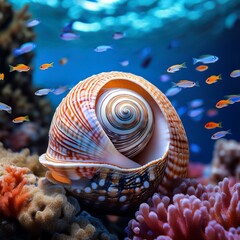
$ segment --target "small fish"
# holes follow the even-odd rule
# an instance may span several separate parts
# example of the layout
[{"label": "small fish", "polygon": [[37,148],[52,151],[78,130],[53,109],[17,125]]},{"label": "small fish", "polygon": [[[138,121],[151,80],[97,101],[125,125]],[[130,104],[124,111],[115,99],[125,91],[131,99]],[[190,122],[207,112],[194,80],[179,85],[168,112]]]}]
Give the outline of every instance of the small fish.
[{"label": "small fish", "polygon": [[34,93],[36,96],[40,96],[47,95],[49,93],[54,91],[54,89],[50,89],[46,88],[47,89],[42,89],[38,90]]},{"label": "small fish", "polygon": [[189,147],[191,152],[195,153],[196,154],[200,153],[201,152],[201,148],[199,144],[194,143],[190,143]]},{"label": "small fish", "polygon": [[112,49],[112,46],[108,45],[101,45],[97,47],[93,50],[96,52],[104,52],[108,50],[108,49]]},{"label": "small fish", "polygon": [[174,96],[179,93],[182,89],[183,88],[176,87],[172,87],[168,89],[165,93],[166,96],[169,97]]},{"label": "small fish", "polygon": [[162,74],[161,76],[160,74],[160,81],[162,82],[166,82],[170,81],[171,78],[170,75],[166,74]]},{"label": "small fish", "polygon": [[176,87],[176,86],[182,88],[190,88],[195,86],[199,86],[199,83],[197,82],[195,82],[187,80],[181,80],[177,83],[173,83],[173,86]]},{"label": "small fish", "polygon": [[177,39],[172,39],[169,43],[167,48],[170,50],[170,49],[174,49],[178,47],[179,47],[180,43],[181,42]]},{"label": "small fish", "polygon": [[181,64],[179,64],[173,65],[167,69],[167,72],[172,73],[173,73],[180,70],[182,68],[187,68],[185,62]]},{"label": "small fish", "polygon": [[40,20],[36,19],[33,19],[29,21],[26,23],[27,28],[28,27],[33,27],[38,25],[39,23],[40,25]]},{"label": "small fish", "polygon": [[201,99],[196,99],[192,100],[189,102],[188,103],[189,108],[196,108],[202,106],[204,103],[205,102]]},{"label": "small fish", "polygon": [[1,102],[0,103],[0,110],[7,111],[10,115],[12,111],[12,108],[9,106]]},{"label": "small fish", "polygon": [[42,70],[46,70],[50,67],[53,67],[53,64],[54,62],[50,63],[46,63],[41,65],[40,68]]},{"label": "small fish", "polygon": [[232,134],[231,131],[231,129],[230,129],[226,131],[221,131],[214,133],[211,137],[211,139],[216,140],[223,137],[228,134]]},{"label": "small fish", "polygon": [[114,40],[118,40],[124,38],[125,37],[125,33],[123,32],[115,32],[112,36],[112,37]]},{"label": "small fish", "polygon": [[233,103],[240,102],[240,95],[226,95],[225,97],[229,99],[227,100],[229,100]]},{"label": "small fish", "polygon": [[147,68],[151,62],[152,60],[152,56],[150,55],[148,56],[144,59],[143,60],[141,64],[142,69],[143,68]]},{"label": "small fish", "polygon": [[69,60],[65,57],[64,57],[60,59],[59,62],[60,65],[65,65],[68,61]]},{"label": "small fish", "polygon": [[28,42],[23,44],[18,48],[15,48],[13,52],[14,56],[18,56],[32,51],[34,48],[35,50],[36,44],[32,42]]},{"label": "small fish", "polygon": [[26,72],[30,70],[30,67],[24,64],[18,64],[17,66],[13,66],[9,65],[10,69],[10,72],[15,71],[22,72]]},{"label": "small fish", "polygon": [[4,73],[0,73],[0,80],[4,80]]},{"label": "small fish", "polygon": [[193,64],[197,64],[196,63],[200,62],[204,64],[215,63],[217,61],[218,61],[219,58],[217,56],[211,55],[203,55],[198,58],[193,58]]},{"label": "small fish", "polygon": [[222,122],[217,123],[215,122],[209,122],[207,123],[206,123],[204,127],[207,129],[213,129],[219,127],[217,128],[222,128]]},{"label": "small fish", "polygon": [[64,32],[66,33],[62,33],[60,36],[61,39],[67,41],[76,40],[80,38],[80,36],[74,33],[68,32]]},{"label": "small fish", "polygon": [[227,107],[229,104],[233,104],[233,102],[229,99],[225,100],[221,100],[217,102],[216,107],[219,108]]},{"label": "small fish", "polygon": [[231,72],[230,75],[232,78],[240,77],[240,70],[235,70]]},{"label": "small fish", "polygon": [[129,64],[129,60],[124,60],[120,62],[119,62],[121,66],[128,66]]},{"label": "small fish", "polygon": [[27,114],[26,116],[22,116],[14,118],[12,121],[14,123],[20,123],[26,121],[30,121],[29,117]]},{"label": "small fish", "polygon": [[195,109],[192,109],[188,111],[188,116],[192,118],[201,117],[202,117],[203,111],[204,113],[204,108],[199,108]]},{"label": "small fish", "polygon": [[208,108],[206,115],[209,117],[214,117],[218,115],[218,110],[217,110],[213,108],[209,109]]},{"label": "small fish", "polygon": [[206,79],[206,83],[208,84],[212,84],[217,82],[218,80],[222,80],[221,75],[221,74],[217,75],[213,75]]},{"label": "small fish", "polygon": [[67,86],[61,86],[63,87],[59,87],[55,89],[53,89],[52,93],[56,95],[59,95],[65,92],[69,89]]},{"label": "small fish", "polygon": [[198,70],[196,71],[202,72],[207,70],[208,68],[208,66],[206,65],[200,65],[194,69]]}]

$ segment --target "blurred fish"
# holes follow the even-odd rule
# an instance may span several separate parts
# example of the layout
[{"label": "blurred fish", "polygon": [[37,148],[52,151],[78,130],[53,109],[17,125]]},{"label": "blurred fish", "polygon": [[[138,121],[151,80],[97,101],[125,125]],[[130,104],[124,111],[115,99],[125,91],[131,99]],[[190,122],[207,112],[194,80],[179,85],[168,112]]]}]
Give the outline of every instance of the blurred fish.
[{"label": "blurred fish", "polygon": [[190,149],[190,151],[196,154],[200,153],[201,151],[201,146],[200,148],[199,144],[194,143],[190,143],[190,147],[189,145]]},{"label": "blurred fish", "polygon": [[112,37],[114,40],[118,40],[124,38],[125,37],[125,33],[123,32],[115,32],[112,36]]},{"label": "blurred fish", "polygon": [[228,134],[232,134],[231,131],[231,129],[230,129],[226,131],[221,131],[217,132],[211,136],[211,139],[216,140],[223,137]]},{"label": "blurred fish", "polygon": [[167,72],[172,73],[173,73],[180,70],[182,68],[187,68],[185,62],[181,64],[179,64],[173,65],[167,69]]},{"label": "blurred fish", "polygon": [[27,114],[26,116],[22,116],[14,118],[12,121],[14,123],[20,123],[26,121],[30,121],[29,117]]},{"label": "blurred fish", "polygon": [[164,74],[160,75],[160,81],[162,82],[166,82],[170,81],[171,77],[167,74]]},{"label": "blurred fish", "polygon": [[188,111],[188,116],[192,118],[195,118],[201,115],[202,115],[203,111],[204,113],[204,108],[196,108],[198,109],[193,109]]},{"label": "blurred fish", "polygon": [[240,95],[226,95],[225,97],[229,99],[227,100],[229,100],[233,103],[240,102]]},{"label": "blurred fish", "polygon": [[50,62],[52,63],[46,63],[41,65],[40,68],[42,70],[46,70],[50,67],[53,67],[53,63],[55,62]]},{"label": "blurred fish", "polygon": [[176,109],[176,110],[178,114],[180,117],[186,113],[187,111],[187,107],[185,106],[181,106]]},{"label": "blurred fish", "polygon": [[227,107],[229,104],[233,104],[233,102],[229,99],[225,99],[227,100],[221,100],[217,102],[216,107],[219,108]]},{"label": "blurred fish", "polygon": [[213,129],[219,127],[217,128],[222,128],[222,122],[217,123],[215,122],[208,122],[203,126],[207,129]]},{"label": "blurred fish", "polygon": [[101,45],[97,47],[93,50],[96,52],[104,52],[108,50],[108,49],[112,49],[112,46],[108,45]]},{"label": "blurred fish", "polygon": [[176,87],[172,87],[168,89],[165,93],[166,96],[169,97],[173,96],[179,93],[182,89],[183,88]]},{"label": "blurred fish", "polygon": [[120,62],[119,62],[121,66],[128,66],[129,64],[129,60],[124,60]]},{"label": "blurred fish", "polygon": [[44,88],[46,89],[42,89],[38,90],[34,93],[36,96],[40,96],[47,95],[49,93],[54,91],[54,89]]},{"label": "blurred fish", "polygon": [[196,71],[202,72],[207,70],[208,68],[208,66],[206,65],[200,65],[194,69],[198,70]]},{"label": "blurred fish", "polygon": [[0,73],[0,80],[4,80],[4,73]]},{"label": "blurred fish", "polygon": [[65,57],[64,57],[60,59],[59,62],[60,65],[65,65],[68,61],[69,60]]},{"label": "blurred fish", "polygon": [[0,110],[7,111],[10,115],[12,111],[12,108],[9,106],[1,102],[0,103]]},{"label": "blurred fish", "polygon": [[216,109],[212,108],[213,109],[208,109],[208,111],[206,113],[207,116],[210,117],[214,117],[218,115],[218,111]]},{"label": "blurred fish", "polygon": [[14,56],[18,56],[32,51],[34,48],[35,50],[36,44],[32,42],[28,42],[23,44],[18,48],[15,48],[13,51]]},{"label": "blurred fish", "polygon": [[193,100],[192,100],[189,102],[188,103],[189,108],[196,108],[202,106],[204,102],[203,99],[195,99]]},{"label": "blurred fish", "polygon": [[235,70],[231,72],[230,75],[232,78],[240,77],[240,70]]},{"label": "blurred fish", "polygon": [[70,89],[66,86],[61,86],[63,87],[59,87],[55,89],[53,89],[52,93],[56,95],[59,95],[67,91],[68,90]]},{"label": "blurred fish", "polygon": [[61,39],[67,41],[76,40],[80,38],[81,37],[77,34],[70,32],[65,32],[61,34],[60,37]]},{"label": "blurred fish", "polygon": [[195,86],[199,86],[198,82],[195,82],[187,80],[181,80],[177,83],[174,83],[173,81],[173,86],[176,87],[176,86],[182,88],[191,88]]},{"label": "blurred fish", "polygon": [[206,79],[206,83],[208,84],[212,84],[217,82],[218,80],[222,80],[221,75],[221,74],[217,75],[213,75]]},{"label": "blurred fish", "polygon": [[144,47],[144,48],[140,50],[140,54],[139,54],[141,59],[144,59],[150,55],[152,51],[151,47]]},{"label": "blurred fish", "polygon": [[217,56],[211,55],[203,55],[198,58],[193,58],[193,64],[195,64],[199,62],[206,64],[212,63],[216,63],[214,62],[218,61],[219,58]]},{"label": "blurred fish", "polygon": [[151,62],[152,60],[152,56],[150,55],[148,56],[144,59],[143,60],[141,63],[141,67],[143,68],[147,68]]},{"label": "blurred fish", "polygon": [[169,42],[168,47],[169,51],[170,49],[174,49],[178,47],[179,47],[180,43],[181,42],[177,39],[173,39]]},{"label": "blurred fish", "polygon": [[29,21],[26,23],[27,28],[28,27],[33,27],[38,25],[39,23],[40,25],[40,20],[36,19],[33,19]]},{"label": "blurred fish", "polygon": [[30,67],[24,64],[18,64],[17,66],[13,66],[9,65],[10,70],[8,71],[13,72],[11,71],[25,72],[30,70]]}]

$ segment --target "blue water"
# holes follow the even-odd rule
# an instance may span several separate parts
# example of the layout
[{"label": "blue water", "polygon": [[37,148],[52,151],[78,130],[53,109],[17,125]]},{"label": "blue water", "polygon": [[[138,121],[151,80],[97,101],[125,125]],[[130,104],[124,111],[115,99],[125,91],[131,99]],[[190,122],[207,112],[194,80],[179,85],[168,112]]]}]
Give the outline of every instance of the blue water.
[{"label": "blue water", "polygon": [[[125,71],[140,75],[154,84],[163,92],[172,86],[172,82],[177,82],[183,79],[198,81],[200,86],[189,89],[184,89],[177,95],[169,98],[176,108],[187,106],[189,101],[198,98],[203,100],[203,113],[199,119],[194,119],[188,116],[187,112],[181,116],[190,144],[194,144],[190,156],[191,161],[211,162],[213,150],[215,141],[210,138],[218,129],[206,130],[203,125],[209,121],[222,122],[223,130],[231,129],[233,135],[227,135],[226,138],[240,141],[240,102],[218,110],[218,115],[211,118],[207,116],[207,109],[216,109],[214,105],[226,95],[235,94],[240,94],[240,78],[230,78],[229,73],[236,69],[240,69],[240,23],[239,14],[240,4],[238,0],[232,1],[199,1],[179,1],[173,1],[179,4],[173,9],[171,4],[163,9],[171,9],[167,16],[162,15],[167,12],[161,12],[162,18],[151,18],[151,7],[155,8],[160,1],[149,1],[149,6],[136,6],[135,11],[140,19],[145,17],[144,13],[148,13],[149,24],[139,22],[133,17],[132,21],[124,23],[111,23],[98,31],[87,32],[86,30],[77,32],[80,36],[80,40],[70,41],[64,41],[59,37],[65,24],[72,20],[71,14],[75,13],[85,17],[85,22],[95,15],[96,22],[103,17],[107,16],[107,12],[95,11],[85,10],[76,5],[75,8],[54,6],[46,6],[48,4],[30,3],[30,9],[33,13],[33,18],[41,19],[41,24],[35,27],[37,48],[34,63],[35,67],[34,76],[34,84],[40,88],[53,88],[64,85],[73,86],[81,80],[91,75],[106,71]],[[219,61],[208,65],[209,69],[204,72],[196,72],[192,59],[204,54],[212,54],[219,57]],[[160,75],[167,74],[166,69],[174,64],[186,62],[187,68],[169,75],[171,79],[166,82],[160,81]],[[212,74],[216,75],[221,74],[223,79],[212,85],[205,84],[205,80]],[[142,67],[144,51],[145,48],[150,49],[151,61],[147,67]],[[122,3],[121,8],[118,8],[118,12],[126,14],[131,7],[124,1],[115,1],[112,7],[116,8],[116,2]],[[93,50],[100,45],[111,45],[113,49],[99,54]],[[119,40],[112,40],[112,34],[116,31],[125,31],[127,36]],[[48,94],[55,108],[66,94],[57,96]],[[54,67],[46,71],[39,70],[39,66],[46,62],[54,62]],[[68,63],[63,66],[59,65],[58,60],[63,57],[68,57]],[[124,67],[118,63],[123,60],[129,60],[129,65]],[[99,4],[108,1],[81,1],[87,3],[91,2]],[[208,10],[202,8],[203,4],[209,8]],[[130,23],[135,21],[135,29]],[[114,17],[118,14],[112,10]],[[47,1],[53,4],[58,1]],[[169,43],[174,44],[170,49]],[[140,3],[144,1],[135,1]]]}]

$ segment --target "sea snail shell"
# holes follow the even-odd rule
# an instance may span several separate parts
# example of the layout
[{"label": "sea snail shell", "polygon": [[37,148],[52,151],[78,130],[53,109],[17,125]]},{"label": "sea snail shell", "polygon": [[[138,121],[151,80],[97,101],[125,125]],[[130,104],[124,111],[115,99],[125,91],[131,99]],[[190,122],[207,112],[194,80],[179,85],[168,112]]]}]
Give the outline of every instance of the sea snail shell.
[{"label": "sea snail shell", "polygon": [[152,84],[141,77],[129,73],[117,72],[107,72],[92,76],[78,83],[60,103],[53,117],[49,133],[49,144],[46,153],[39,157],[40,162],[50,170],[47,175],[48,179],[55,183],[62,183],[67,190],[78,196],[80,200],[95,207],[103,208],[116,213],[135,208],[153,194],[161,183],[175,177],[185,177],[187,173],[188,157],[188,141],[182,123],[174,108],[164,94]]}]

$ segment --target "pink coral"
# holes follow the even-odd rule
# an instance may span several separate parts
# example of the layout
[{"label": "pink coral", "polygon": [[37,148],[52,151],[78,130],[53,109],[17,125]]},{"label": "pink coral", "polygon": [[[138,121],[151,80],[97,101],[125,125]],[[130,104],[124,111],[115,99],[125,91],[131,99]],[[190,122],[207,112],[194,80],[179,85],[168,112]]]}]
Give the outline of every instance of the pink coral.
[{"label": "pink coral", "polygon": [[148,202],[140,205],[139,211],[136,212],[136,219],[131,220],[126,229],[129,239],[139,240],[143,239],[174,240],[194,239],[195,240],[218,240],[231,239],[235,240],[240,239],[240,183],[231,186],[229,181],[226,177],[222,182],[215,186],[210,185],[206,186],[199,184],[196,185],[196,181],[194,181],[191,187],[191,180],[181,184],[181,186],[174,191],[177,192],[181,189],[185,188],[186,194],[176,194],[171,198],[156,193]]},{"label": "pink coral", "polygon": [[0,213],[5,216],[8,217],[16,217],[20,212],[22,208],[27,202],[29,199],[30,195],[28,189],[27,185],[26,187],[27,179],[23,176],[30,170],[26,168],[21,168],[9,165],[4,167],[6,173],[1,177],[0,182]]}]

